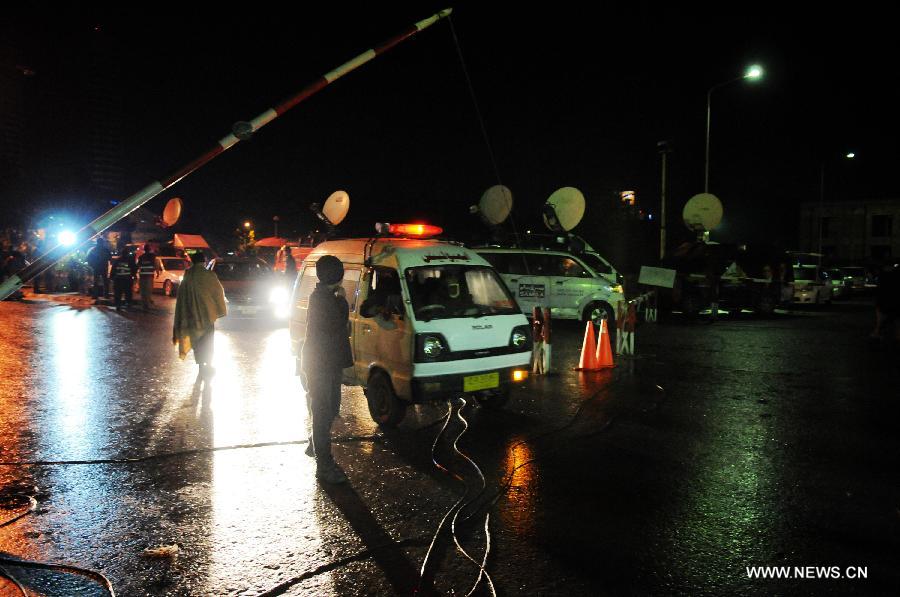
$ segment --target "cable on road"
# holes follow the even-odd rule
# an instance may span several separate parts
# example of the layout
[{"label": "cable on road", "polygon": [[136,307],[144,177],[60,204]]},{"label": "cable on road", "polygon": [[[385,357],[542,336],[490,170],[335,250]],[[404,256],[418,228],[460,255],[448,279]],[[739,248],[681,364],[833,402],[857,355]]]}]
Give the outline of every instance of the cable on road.
[{"label": "cable on road", "polygon": [[455,452],[465,459],[475,470],[481,482],[481,490],[470,500],[457,509],[451,521],[451,533],[455,546],[460,553],[479,568],[479,573],[473,586],[465,597],[469,597],[477,588],[483,576],[487,581],[492,596],[496,596],[495,588],[491,578],[485,568],[490,551],[489,512],[485,516],[485,552],[480,564],[461,546],[456,530],[456,525],[460,512],[470,504],[477,500],[487,487],[486,480],[481,470],[475,462],[458,448],[458,441],[468,429],[468,423],[461,413],[467,404],[464,398],[460,398],[462,404],[457,411],[457,417],[463,425],[463,429],[453,442],[452,446]]},{"label": "cable on road", "polygon": [[464,478],[438,462],[436,454],[437,445],[445,433],[453,414],[454,406],[451,400],[447,402],[448,410],[443,424],[432,445],[431,455],[434,466],[447,475],[462,483],[464,487],[463,494],[448,510],[439,523],[423,560],[416,592],[421,593],[424,582],[433,582],[433,580],[426,581],[429,562],[440,535],[447,521],[451,517],[451,534],[456,550],[479,569],[479,574],[472,588],[467,595],[471,595],[481,582],[482,578],[486,579],[491,595],[496,596],[496,591],[490,575],[485,568],[490,549],[489,512],[485,517],[485,550],[481,563],[475,560],[465,549],[460,542],[455,528],[460,512],[476,500],[486,489],[486,480],[481,470],[473,460],[459,449],[458,442],[468,429],[468,423],[462,413],[467,405],[465,398],[459,397],[460,404],[455,413],[463,427],[451,444],[452,449],[472,466],[480,478],[482,486],[478,493],[467,501],[471,488]]},{"label": "cable on road", "polygon": [[[279,446],[298,445],[307,444],[309,440],[291,440],[276,442],[264,442],[192,449],[154,454],[138,457],[126,457],[102,459],[68,460],[0,461],[0,466],[44,466],[77,465],[124,464],[132,464],[178,457],[223,451]],[[367,441],[379,441],[379,437],[374,435],[361,435],[339,437],[332,440],[333,443],[349,443]]]},{"label": "cable on road", "polygon": [[[115,593],[111,582],[100,572],[72,565],[48,563],[9,557],[0,555],[0,576],[8,579],[16,586],[23,596],[27,597],[28,593],[19,580],[9,572],[8,567],[11,566],[25,568],[60,571],[79,575],[91,579],[104,587],[111,597],[115,597]],[[10,525],[21,519],[37,509],[37,501],[34,496],[22,496],[29,499],[29,506],[26,511],[18,514],[0,524],[0,528]]]},{"label": "cable on road", "polygon": [[[171,458],[223,451],[279,446],[300,445],[309,444],[309,439],[293,440],[230,445],[224,446],[199,448],[153,454],[139,457],[124,457],[101,459],[65,460],[4,461],[0,461],[0,466],[51,466],[76,465],[127,464],[138,463]],[[384,441],[381,435],[374,434],[370,435],[353,435],[333,438],[331,443],[351,443],[369,441],[375,442]],[[443,416],[431,422],[414,429],[414,431],[422,431],[438,424],[445,418]]]},{"label": "cable on road", "polygon": [[23,497],[27,497],[29,501],[29,508],[25,511],[1,523],[0,524],[0,528],[10,525],[34,511],[37,507],[37,501],[34,497],[29,495],[25,496],[21,494],[16,494]]}]

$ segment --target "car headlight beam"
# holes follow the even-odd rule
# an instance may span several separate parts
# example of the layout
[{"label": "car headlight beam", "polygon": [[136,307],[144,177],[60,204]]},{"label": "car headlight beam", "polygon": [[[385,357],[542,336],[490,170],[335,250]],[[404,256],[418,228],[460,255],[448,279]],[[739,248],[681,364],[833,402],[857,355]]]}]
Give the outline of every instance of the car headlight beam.
[{"label": "car headlight beam", "polygon": [[276,286],[270,290],[269,297],[269,303],[280,305],[286,304],[289,298],[287,289],[281,286]]}]

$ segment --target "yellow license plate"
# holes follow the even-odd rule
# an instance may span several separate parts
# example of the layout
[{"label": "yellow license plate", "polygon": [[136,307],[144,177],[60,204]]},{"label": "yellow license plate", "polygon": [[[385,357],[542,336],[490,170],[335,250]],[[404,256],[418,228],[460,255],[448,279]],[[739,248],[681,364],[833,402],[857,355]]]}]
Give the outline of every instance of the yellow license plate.
[{"label": "yellow license plate", "polygon": [[499,372],[489,373],[464,377],[464,392],[471,392],[488,389],[497,388],[499,385]]}]

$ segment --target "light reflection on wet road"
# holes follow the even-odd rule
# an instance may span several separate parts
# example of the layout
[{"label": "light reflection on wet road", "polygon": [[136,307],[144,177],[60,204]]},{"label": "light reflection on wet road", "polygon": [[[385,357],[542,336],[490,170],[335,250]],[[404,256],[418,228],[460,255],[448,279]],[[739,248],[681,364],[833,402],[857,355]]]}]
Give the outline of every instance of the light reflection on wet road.
[{"label": "light reflection on wet road", "polygon": [[[776,321],[730,320],[714,327],[677,324],[643,327],[637,343],[642,357],[605,374],[572,372],[581,338],[581,326],[557,324],[554,349],[559,375],[529,380],[504,411],[466,410],[470,427],[461,446],[483,469],[492,495],[511,472],[510,490],[500,495],[492,521],[494,546],[488,569],[502,594],[762,594],[803,592],[798,583],[751,584],[744,575],[744,565],[832,563],[870,565],[879,577],[868,585],[815,585],[828,594],[883,592],[897,586],[896,570],[884,571],[898,545],[889,520],[900,501],[895,484],[883,471],[895,470],[900,449],[884,424],[898,409],[884,399],[896,385],[877,359],[861,360],[854,334],[868,324],[868,311],[849,307],[836,313],[803,313]],[[308,416],[283,327],[229,321],[216,332],[215,378],[210,391],[194,392],[196,367],[191,357],[182,363],[170,341],[172,301],[160,297],[154,313],[122,313],[83,304],[0,303],[0,461],[138,458],[180,451],[268,442],[285,444],[176,455],[132,463],[0,467],[0,522],[22,507],[22,495],[37,487],[39,511],[0,531],[0,552],[100,569],[112,579],[120,595],[255,595],[270,590],[287,595],[411,594],[432,532],[443,515],[460,496],[460,484],[432,468],[429,451],[445,406],[437,403],[411,409],[399,429],[381,432],[371,421],[360,388],[345,388],[341,416],[335,423],[335,455],[352,480],[349,487],[324,489],[314,482],[314,461],[304,455]],[[476,574],[449,543],[438,549],[434,593],[449,594],[467,590]],[[21,573],[41,595],[99,594],[90,583],[59,574]],[[173,562],[142,558],[143,548],[178,542],[182,552]],[[461,540],[475,554],[483,543],[478,525],[461,524]],[[823,318],[834,317],[823,336]],[[857,547],[864,534],[871,548]],[[831,444],[839,436],[843,452]]]}]

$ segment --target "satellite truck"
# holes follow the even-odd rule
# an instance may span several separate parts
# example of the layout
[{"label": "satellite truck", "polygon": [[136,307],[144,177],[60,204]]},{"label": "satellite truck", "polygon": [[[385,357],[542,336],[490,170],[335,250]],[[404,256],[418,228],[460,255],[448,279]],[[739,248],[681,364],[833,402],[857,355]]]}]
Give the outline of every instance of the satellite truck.
[{"label": "satellite truck", "polygon": [[690,319],[709,309],[715,297],[719,307],[734,315],[746,310],[765,316],[773,314],[777,308],[790,304],[793,294],[793,278],[790,253],[775,246],[723,244],[708,241],[709,232],[718,226],[723,216],[723,208],[719,198],[707,192],[693,196],[685,205],[682,216],[686,227],[697,235],[697,240],[680,245],[664,260],[660,267],[642,267],[639,284],[656,287],[659,298],[659,309],[662,316],[678,310]]},{"label": "satellite truck", "polygon": [[[583,194],[575,187],[563,187],[553,192],[542,207],[542,218],[551,235],[529,235],[517,238],[515,243],[489,243],[472,245],[475,251],[495,267],[527,316],[531,315],[534,308],[549,308],[553,318],[592,321],[598,325],[604,319],[613,330],[617,303],[625,299],[621,279],[617,270],[582,239],[571,232],[582,220],[586,204]],[[503,185],[497,185],[485,191],[478,205],[470,208],[470,213],[477,213],[485,224],[491,228],[493,237],[500,237],[496,230],[509,218],[513,203],[511,191]]]},{"label": "satellite truck", "polygon": [[[369,237],[327,240],[317,245],[299,266],[291,297],[290,336],[293,353],[299,358],[306,335],[309,298],[317,284],[316,265],[321,256],[334,255],[345,265],[341,286],[350,306],[349,325],[354,366],[344,370],[343,384],[363,386],[371,416],[380,426],[393,427],[403,419],[407,405],[469,394],[485,407],[501,407],[507,400],[511,386],[527,379],[532,350],[530,325],[496,271],[474,251],[458,243],[434,239],[443,229],[424,223],[396,224],[376,224],[376,233]],[[349,208],[349,196],[333,194],[322,208],[320,217],[332,228],[342,222]]]}]

